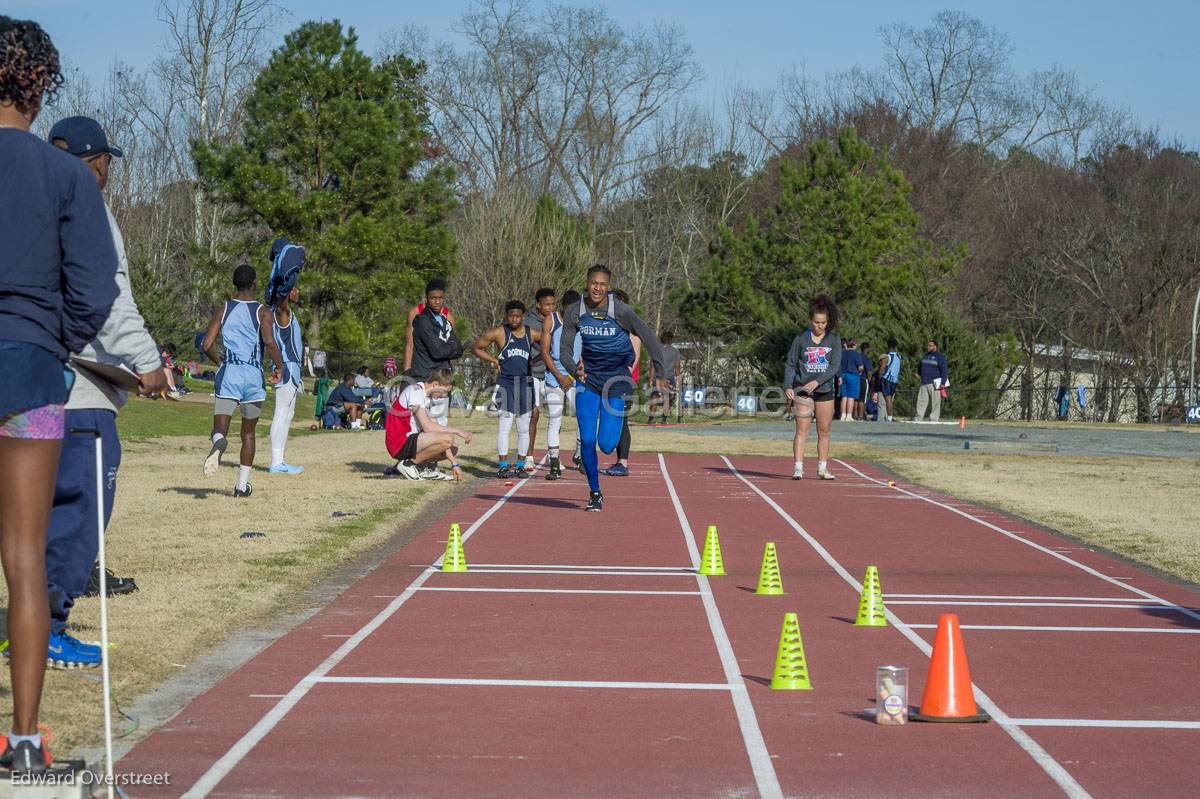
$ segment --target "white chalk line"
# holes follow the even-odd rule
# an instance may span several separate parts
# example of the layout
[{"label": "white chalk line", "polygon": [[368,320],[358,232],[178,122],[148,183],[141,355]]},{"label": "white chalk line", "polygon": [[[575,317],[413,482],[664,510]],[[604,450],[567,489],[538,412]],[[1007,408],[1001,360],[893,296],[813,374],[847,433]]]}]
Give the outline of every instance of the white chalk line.
[{"label": "white chalk line", "polygon": [[[700,589],[709,624],[728,684],[737,688],[730,693],[759,794],[764,799],[783,799],[783,793],[753,707],[743,681],[739,667],[706,576],[696,574],[695,578]],[[658,456],[661,473],[668,489],[693,566],[698,572],[700,565],[700,556],[691,527],[669,474],[664,457],[660,452]]]},{"label": "white chalk line", "polygon": [[551,688],[616,689],[655,690],[686,690],[733,691],[742,686],[723,683],[703,683],[628,681],[556,680],[468,678],[366,676],[327,676],[317,680],[318,684],[369,685],[420,685],[518,687]]},{"label": "white chalk line", "polygon": [[[1068,771],[1025,731],[1011,722],[1007,714],[976,684],[972,683],[977,701],[1005,731],[1071,799],[1086,799],[1090,796]],[[820,557],[858,594],[862,586],[817,540],[777,503],[741,474],[727,457],[720,456],[730,471],[752,489],[817,552]],[[885,610],[886,617],[909,641],[928,657],[932,654],[932,647],[891,610]]]}]

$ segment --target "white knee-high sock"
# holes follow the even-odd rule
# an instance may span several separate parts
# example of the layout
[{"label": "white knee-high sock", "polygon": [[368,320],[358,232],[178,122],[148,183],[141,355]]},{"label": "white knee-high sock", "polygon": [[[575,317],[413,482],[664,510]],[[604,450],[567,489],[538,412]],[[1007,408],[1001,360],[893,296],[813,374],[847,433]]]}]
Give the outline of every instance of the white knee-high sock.
[{"label": "white knee-high sock", "polygon": [[563,421],[563,413],[564,397],[561,389],[548,389],[546,395],[548,416],[549,414],[547,441],[548,448],[556,455],[560,445],[560,433]]},{"label": "white knee-high sock", "polygon": [[502,411],[499,416],[499,424],[497,436],[497,451],[501,460],[505,459],[508,453],[509,445],[509,438],[515,417],[513,413],[508,411]]},{"label": "white knee-high sock", "polygon": [[271,466],[277,466],[283,463],[290,424],[293,420],[298,389],[295,385],[289,383],[276,389],[276,403],[270,431],[271,455]]},{"label": "white knee-high sock", "polygon": [[517,430],[517,452],[519,457],[523,458],[529,454],[530,432],[531,412],[527,412],[516,418]]}]

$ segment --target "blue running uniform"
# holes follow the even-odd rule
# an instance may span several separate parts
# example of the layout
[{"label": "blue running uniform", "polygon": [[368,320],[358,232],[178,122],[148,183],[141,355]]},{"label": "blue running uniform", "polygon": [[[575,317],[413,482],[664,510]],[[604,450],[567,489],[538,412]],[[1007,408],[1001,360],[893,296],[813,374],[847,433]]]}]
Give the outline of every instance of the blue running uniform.
[{"label": "blue running uniform", "polygon": [[262,369],[262,350],[259,311],[263,306],[255,300],[227,300],[221,323],[221,335],[224,345],[224,358],[215,380],[215,396],[241,403],[262,402],[267,398]]},{"label": "blue running uniform", "polygon": [[288,326],[280,327],[277,321],[273,322],[273,336],[285,362],[281,366],[280,386],[290,384],[297,386],[301,385],[301,355],[303,351],[300,325],[293,310]]},{"label": "blue running uniform", "polygon": [[[576,390],[576,410],[582,448],[581,456],[591,492],[599,491],[599,476],[597,446],[606,454],[614,451],[621,437],[627,396],[635,388],[629,371],[635,361],[629,330],[638,335],[650,352],[657,374],[665,374],[662,364],[662,348],[656,336],[632,309],[616,300],[610,292],[606,302],[595,308],[588,308],[585,298],[565,313],[559,353],[565,372],[574,374],[580,357],[585,364],[586,380]],[[574,350],[578,341],[582,342],[581,356],[576,357]]]},{"label": "blue running uniform", "polygon": [[510,412],[517,416],[530,412],[533,406],[533,381],[531,371],[532,344],[528,326],[523,327],[522,337],[517,337],[509,326],[505,326],[505,343],[498,356],[500,369],[497,381],[498,390],[497,403],[500,410]]}]

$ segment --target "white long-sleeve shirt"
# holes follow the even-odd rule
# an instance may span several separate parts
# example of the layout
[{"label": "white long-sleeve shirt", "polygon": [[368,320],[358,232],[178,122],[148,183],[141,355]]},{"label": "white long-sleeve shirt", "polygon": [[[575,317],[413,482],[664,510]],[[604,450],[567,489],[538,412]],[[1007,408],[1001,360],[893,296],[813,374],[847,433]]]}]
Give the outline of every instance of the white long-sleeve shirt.
[{"label": "white long-sleeve shirt", "polygon": [[[118,260],[116,281],[119,293],[105,324],[96,338],[79,353],[80,358],[116,366],[127,366],[140,374],[162,367],[157,345],[147,330],[132,294],[129,270],[123,237],[107,204],[105,208]],[[75,383],[66,406],[68,410],[101,409],[116,412],[127,402],[127,392],[82,369],[77,369]]]}]

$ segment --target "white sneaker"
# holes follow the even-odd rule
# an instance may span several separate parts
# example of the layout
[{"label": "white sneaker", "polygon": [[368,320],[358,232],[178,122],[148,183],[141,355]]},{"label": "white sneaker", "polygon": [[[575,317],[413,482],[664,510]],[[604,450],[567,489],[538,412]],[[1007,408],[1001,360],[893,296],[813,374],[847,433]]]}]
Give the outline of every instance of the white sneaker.
[{"label": "white sneaker", "polygon": [[525,461],[526,462],[523,468],[524,472],[528,474],[534,474],[536,471],[536,464],[530,459]]},{"label": "white sneaker", "polygon": [[438,481],[453,480],[453,477],[433,467],[420,467],[418,470],[421,480],[427,480]]},{"label": "white sneaker", "polygon": [[422,479],[420,471],[415,464],[409,461],[404,461],[397,463],[396,468],[400,474],[407,479],[412,480],[418,480]]},{"label": "white sneaker", "polygon": [[801,464],[795,466],[792,476],[792,480],[801,480],[803,477],[803,465]]},{"label": "white sneaker", "polygon": [[819,469],[818,474],[819,479],[826,480],[834,480],[835,476],[826,468],[824,469]]}]

